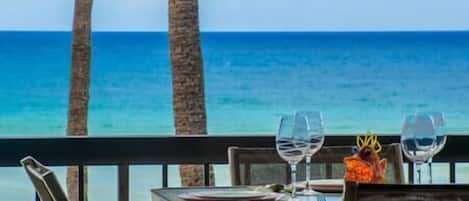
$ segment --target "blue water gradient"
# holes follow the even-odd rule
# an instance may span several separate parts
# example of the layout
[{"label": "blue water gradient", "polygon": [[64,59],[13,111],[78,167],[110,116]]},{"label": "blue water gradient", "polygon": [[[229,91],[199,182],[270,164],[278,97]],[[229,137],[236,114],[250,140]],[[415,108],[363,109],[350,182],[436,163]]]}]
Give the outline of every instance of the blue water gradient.
[{"label": "blue water gradient", "polygon": [[[420,110],[437,110],[445,112],[449,131],[455,133],[469,133],[469,32],[362,32],[346,33],[319,32],[315,33],[202,33],[202,41],[204,56],[209,135],[244,134],[274,134],[280,115],[302,109],[323,110],[328,134],[363,133],[370,129],[383,133],[399,133],[403,115]],[[93,33],[93,49],[90,118],[90,136],[117,135],[174,135],[171,92],[171,74],[167,33],[114,33]],[[71,34],[64,32],[0,32],[0,137],[11,136],[64,136],[65,132],[70,71],[70,52]],[[0,170],[0,193],[12,201],[24,200],[30,197],[30,187],[19,169]],[[134,200],[148,200],[148,188],[160,185],[159,167],[134,167],[136,190],[132,191]],[[103,175],[115,175],[115,169],[103,170],[98,168],[89,174],[96,172],[94,184],[108,190],[97,190],[90,192],[94,200],[107,200],[105,196],[115,196],[113,179],[95,179]],[[228,184],[227,168],[218,167],[218,184]],[[177,168],[173,168],[172,181],[177,185]]]},{"label": "blue water gradient", "polygon": [[[403,114],[415,111],[431,109],[445,111],[451,132],[468,132],[468,93],[463,93],[469,89],[469,32],[424,32],[326,33],[204,33],[202,38],[204,55],[209,134],[270,134],[274,132],[279,115],[301,109],[315,109],[324,111],[328,133],[356,133],[371,129],[384,133],[398,133]],[[171,74],[166,33],[94,33],[90,117],[90,135],[173,134],[171,99]],[[65,134],[67,100],[70,70],[70,50],[71,34],[58,32],[0,32],[0,128],[0,135],[40,135],[61,136]]]}]

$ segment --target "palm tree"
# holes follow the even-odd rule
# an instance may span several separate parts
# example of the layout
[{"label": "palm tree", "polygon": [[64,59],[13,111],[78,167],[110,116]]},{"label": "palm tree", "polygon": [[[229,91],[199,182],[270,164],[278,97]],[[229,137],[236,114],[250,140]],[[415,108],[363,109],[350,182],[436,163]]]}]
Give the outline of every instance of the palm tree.
[{"label": "palm tree", "polygon": [[[207,135],[204,85],[203,62],[200,44],[200,37],[198,13],[198,0],[169,0],[169,30],[173,85],[173,106],[175,122],[176,135]],[[183,186],[203,185],[203,166],[197,165],[184,165],[179,167]],[[214,184],[213,173],[211,170],[211,183]]]},{"label": "palm tree", "polygon": [[[68,117],[67,132],[67,136],[86,136],[88,133],[87,125],[88,119],[89,92],[90,86],[90,74],[91,52],[91,17],[93,0],[75,0],[73,27],[72,61],[71,72],[71,83],[70,88]],[[78,201],[78,167],[68,167],[67,180],[68,193],[71,201]],[[87,175],[85,169],[85,196],[87,191]],[[87,200],[86,195],[84,200]]]}]

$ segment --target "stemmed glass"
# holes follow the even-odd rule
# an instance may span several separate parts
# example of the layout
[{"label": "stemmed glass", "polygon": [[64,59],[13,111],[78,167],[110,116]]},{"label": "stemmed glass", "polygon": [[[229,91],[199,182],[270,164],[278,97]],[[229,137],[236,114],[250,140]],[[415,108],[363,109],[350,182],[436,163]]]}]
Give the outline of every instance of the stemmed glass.
[{"label": "stemmed glass", "polygon": [[[306,119],[306,124],[300,124],[296,127],[304,131],[306,133],[307,141],[307,145],[308,147],[305,158],[306,158],[306,186],[305,190],[300,193],[306,195],[313,195],[319,193],[312,189],[310,185],[311,177],[311,165],[312,167],[311,160],[312,156],[320,150],[323,145],[324,141],[324,125],[322,113],[318,111],[298,111],[296,114],[296,118],[302,119]],[[301,125],[305,125],[303,129]]]},{"label": "stemmed glass", "polygon": [[296,192],[296,166],[305,156],[306,152],[308,148],[307,144],[306,133],[304,132],[300,132],[302,125],[306,124],[306,119],[302,118],[292,115],[281,116],[280,124],[276,138],[276,147],[277,151],[282,159],[286,160],[289,164],[291,168],[292,193],[291,200],[295,200]]},{"label": "stemmed glass", "polygon": [[447,137],[446,136],[446,124],[444,116],[442,112],[439,112],[430,111],[426,112],[420,112],[416,114],[425,114],[430,115],[433,119],[434,123],[434,127],[436,135],[436,148],[431,156],[428,161],[428,165],[429,171],[428,170],[429,178],[429,183],[431,184],[433,183],[432,176],[432,160],[433,156],[437,154],[444,148],[446,141]]},{"label": "stemmed glass", "polygon": [[427,161],[431,157],[434,152],[436,148],[436,133],[434,127],[434,122],[431,116],[424,114],[417,114],[411,115],[405,117],[402,129],[401,141],[401,145],[404,155],[415,164],[415,168],[417,172],[417,180],[418,184],[422,184],[421,169],[421,165]]}]

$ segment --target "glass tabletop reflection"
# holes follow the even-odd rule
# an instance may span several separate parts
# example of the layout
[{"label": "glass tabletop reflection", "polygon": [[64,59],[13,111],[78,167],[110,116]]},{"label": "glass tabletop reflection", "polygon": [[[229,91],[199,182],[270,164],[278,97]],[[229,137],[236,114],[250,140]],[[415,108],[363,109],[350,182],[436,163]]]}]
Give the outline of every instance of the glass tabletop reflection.
[{"label": "glass tabletop reflection", "polygon": [[[206,191],[215,191],[238,190],[252,190],[252,187],[192,187],[188,188],[167,188],[155,189],[151,190],[152,194],[152,201],[184,201],[177,196],[186,193],[190,193]],[[299,201],[342,201],[342,194],[323,194],[318,196],[298,196],[296,200]],[[286,196],[282,197],[279,201],[288,201],[290,197]]]}]

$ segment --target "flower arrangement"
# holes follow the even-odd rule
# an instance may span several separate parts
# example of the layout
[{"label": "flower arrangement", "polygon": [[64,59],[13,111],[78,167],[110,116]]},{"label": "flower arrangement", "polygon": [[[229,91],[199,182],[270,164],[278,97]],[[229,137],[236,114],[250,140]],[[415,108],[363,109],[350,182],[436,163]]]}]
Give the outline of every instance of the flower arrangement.
[{"label": "flower arrangement", "polygon": [[382,149],[381,145],[376,134],[371,132],[367,132],[366,136],[357,136],[356,141],[357,146],[360,150],[352,156],[344,158],[345,170],[345,181],[348,182],[371,183],[382,184],[385,180],[385,175],[387,167],[387,159],[380,159],[379,154],[378,154]]}]

